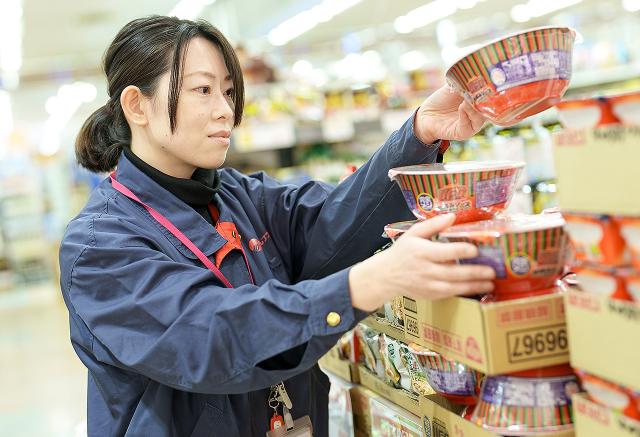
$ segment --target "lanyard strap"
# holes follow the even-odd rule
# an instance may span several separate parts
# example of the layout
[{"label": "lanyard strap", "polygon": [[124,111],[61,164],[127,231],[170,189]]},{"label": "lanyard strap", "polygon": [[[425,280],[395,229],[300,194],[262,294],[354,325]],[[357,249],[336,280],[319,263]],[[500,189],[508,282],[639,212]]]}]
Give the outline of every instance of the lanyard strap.
[{"label": "lanyard strap", "polygon": [[[227,288],[234,288],[223,274],[207,256],[186,236],[166,218],[162,214],[143,202],[132,192],[125,186],[117,181],[115,177],[115,172],[110,174],[112,186],[118,191],[127,197],[141,205],[146,209],[157,222],[170,232],[192,252]],[[245,260],[249,269],[248,261],[245,254]],[[249,270],[251,276],[251,271]]]}]

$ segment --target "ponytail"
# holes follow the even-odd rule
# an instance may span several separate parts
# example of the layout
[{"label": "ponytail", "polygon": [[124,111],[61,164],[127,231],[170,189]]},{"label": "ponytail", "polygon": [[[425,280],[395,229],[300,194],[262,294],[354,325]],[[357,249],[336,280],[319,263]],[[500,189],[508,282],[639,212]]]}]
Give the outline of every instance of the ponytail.
[{"label": "ponytail", "polygon": [[75,150],[78,163],[90,171],[101,173],[110,171],[116,167],[121,152],[123,147],[130,144],[131,133],[119,102],[111,99],[108,103],[97,110],[85,121],[76,139]]}]

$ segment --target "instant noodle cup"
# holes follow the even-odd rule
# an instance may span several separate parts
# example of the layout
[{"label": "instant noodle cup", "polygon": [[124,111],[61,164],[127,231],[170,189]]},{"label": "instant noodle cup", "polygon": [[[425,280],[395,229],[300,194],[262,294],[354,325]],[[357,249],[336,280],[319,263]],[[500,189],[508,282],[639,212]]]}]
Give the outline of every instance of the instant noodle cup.
[{"label": "instant noodle cup", "polygon": [[611,267],[592,265],[578,267],[574,269],[579,288],[583,291],[610,298],[628,301],[632,301],[633,299],[627,290],[627,285],[624,277],[619,270]]},{"label": "instant noodle cup", "polygon": [[597,403],[620,413],[635,420],[640,420],[640,411],[638,401],[640,398],[638,392],[605,380],[581,370],[575,370],[581,381],[582,386],[587,393],[590,399]]},{"label": "instant noodle cup", "polygon": [[564,212],[563,216],[567,223],[566,228],[574,248],[576,259],[580,261],[585,261],[612,266],[624,265],[628,259],[625,241],[622,235],[617,221],[606,215],[592,215],[568,213]]},{"label": "instant noodle cup", "polygon": [[471,222],[493,218],[496,214],[506,209],[516,190],[518,181],[525,165],[521,162],[507,161],[493,161],[481,162],[468,161],[442,164],[427,164],[396,168],[389,171],[389,177],[397,182],[410,209],[418,219],[423,220],[439,215],[449,213],[456,213],[456,223]]},{"label": "instant noodle cup", "polygon": [[564,284],[558,283],[558,285],[550,288],[520,293],[502,293],[497,294],[491,293],[483,296],[480,301],[482,303],[490,303],[501,302],[510,300],[526,298],[559,293],[566,291],[566,287]]},{"label": "instant noodle cup", "polygon": [[555,104],[558,111],[558,117],[561,123],[565,128],[574,129],[586,129],[613,124],[619,123],[619,119],[615,116],[609,103],[606,98],[601,97],[597,98],[587,98],[567,100]]},{"label": "instant noodle cup", "polygon": [[630,252],[633,265],[638,269],[640,269],[640,217],[618,217],[614,220],[617,224],[621,235],[626,244],[626,245]]},{"label": "instant noodle cup", "polygon": [[577,378],[569,366],[555,366],[549,368],[498,376],[487,376],[483,382],[478,403],[475,408],[471,421],[497,434],[508,436],[534,435],[542,433],[558,432],[573,429],[571,396],[579,391]]},{"label": "instant noodle cup", "polygon": [[455,89],[478,111],[495,124],[502,125],[510,125],[543,111],[559,102],[568,87],[572,72],[572,55],[573,45],[576,34],[574,30],[564,27],[543,27],[518,33],[493,41],[456,62],[446,73],[447,82]]},{"label": "instant noodle cup", "polygon": [[568,238],[564,228],[565,222],[561,215],[554,213],[535,215],[519,215],[494,219],[475,223],[452,226],[439,234],[438,240],[449,242],[466,242],[475,245],[478,249],[479,254],[476,258],[460,260],[460,264],[480,264],[492,267],[496,273],[494,294],[523,294],[553,288],[564,273],[569,250]]},{"label": "instant noodle cup", "polygon": [[635,91],[635,92],[614,96],[608,97],[614,114],[621,120],[623,124],[631,126],[640,126],[640,91]]},{"label": "instant noodle cup", "polygon": [[435,392],[455,403],[467,405],[473,405],[477,402],[477,398],[482,378],[481,373],[457,362],[448,360],[439,354],[416,344],[408,344],[408,348],[415,357],[425,373],[428,383]]}]

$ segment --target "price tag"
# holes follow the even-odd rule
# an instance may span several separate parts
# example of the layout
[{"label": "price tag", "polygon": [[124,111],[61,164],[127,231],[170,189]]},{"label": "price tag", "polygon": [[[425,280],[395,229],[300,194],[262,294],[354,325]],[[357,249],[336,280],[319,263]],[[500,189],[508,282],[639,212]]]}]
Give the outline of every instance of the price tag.
[{"label": "price tag", "polygon": [[564,324],[549,326],[509,332],[507,335],[509,360],[512,363],[538,360],[554,356],[564,355],[568,353],[568,342],[566,325]]}]

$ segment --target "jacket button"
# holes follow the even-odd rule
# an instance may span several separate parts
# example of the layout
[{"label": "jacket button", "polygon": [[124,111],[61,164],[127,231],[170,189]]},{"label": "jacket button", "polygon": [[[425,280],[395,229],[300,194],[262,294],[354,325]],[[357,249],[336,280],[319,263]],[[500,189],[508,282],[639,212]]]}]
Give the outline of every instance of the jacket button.
[{"label": "jacket button", "polygon": [[339,325],[341,321],[341,317],[338,313],[334,312],[329,312],[327,315],[326,320],[328,325],[332,327],[335,327]]}]

